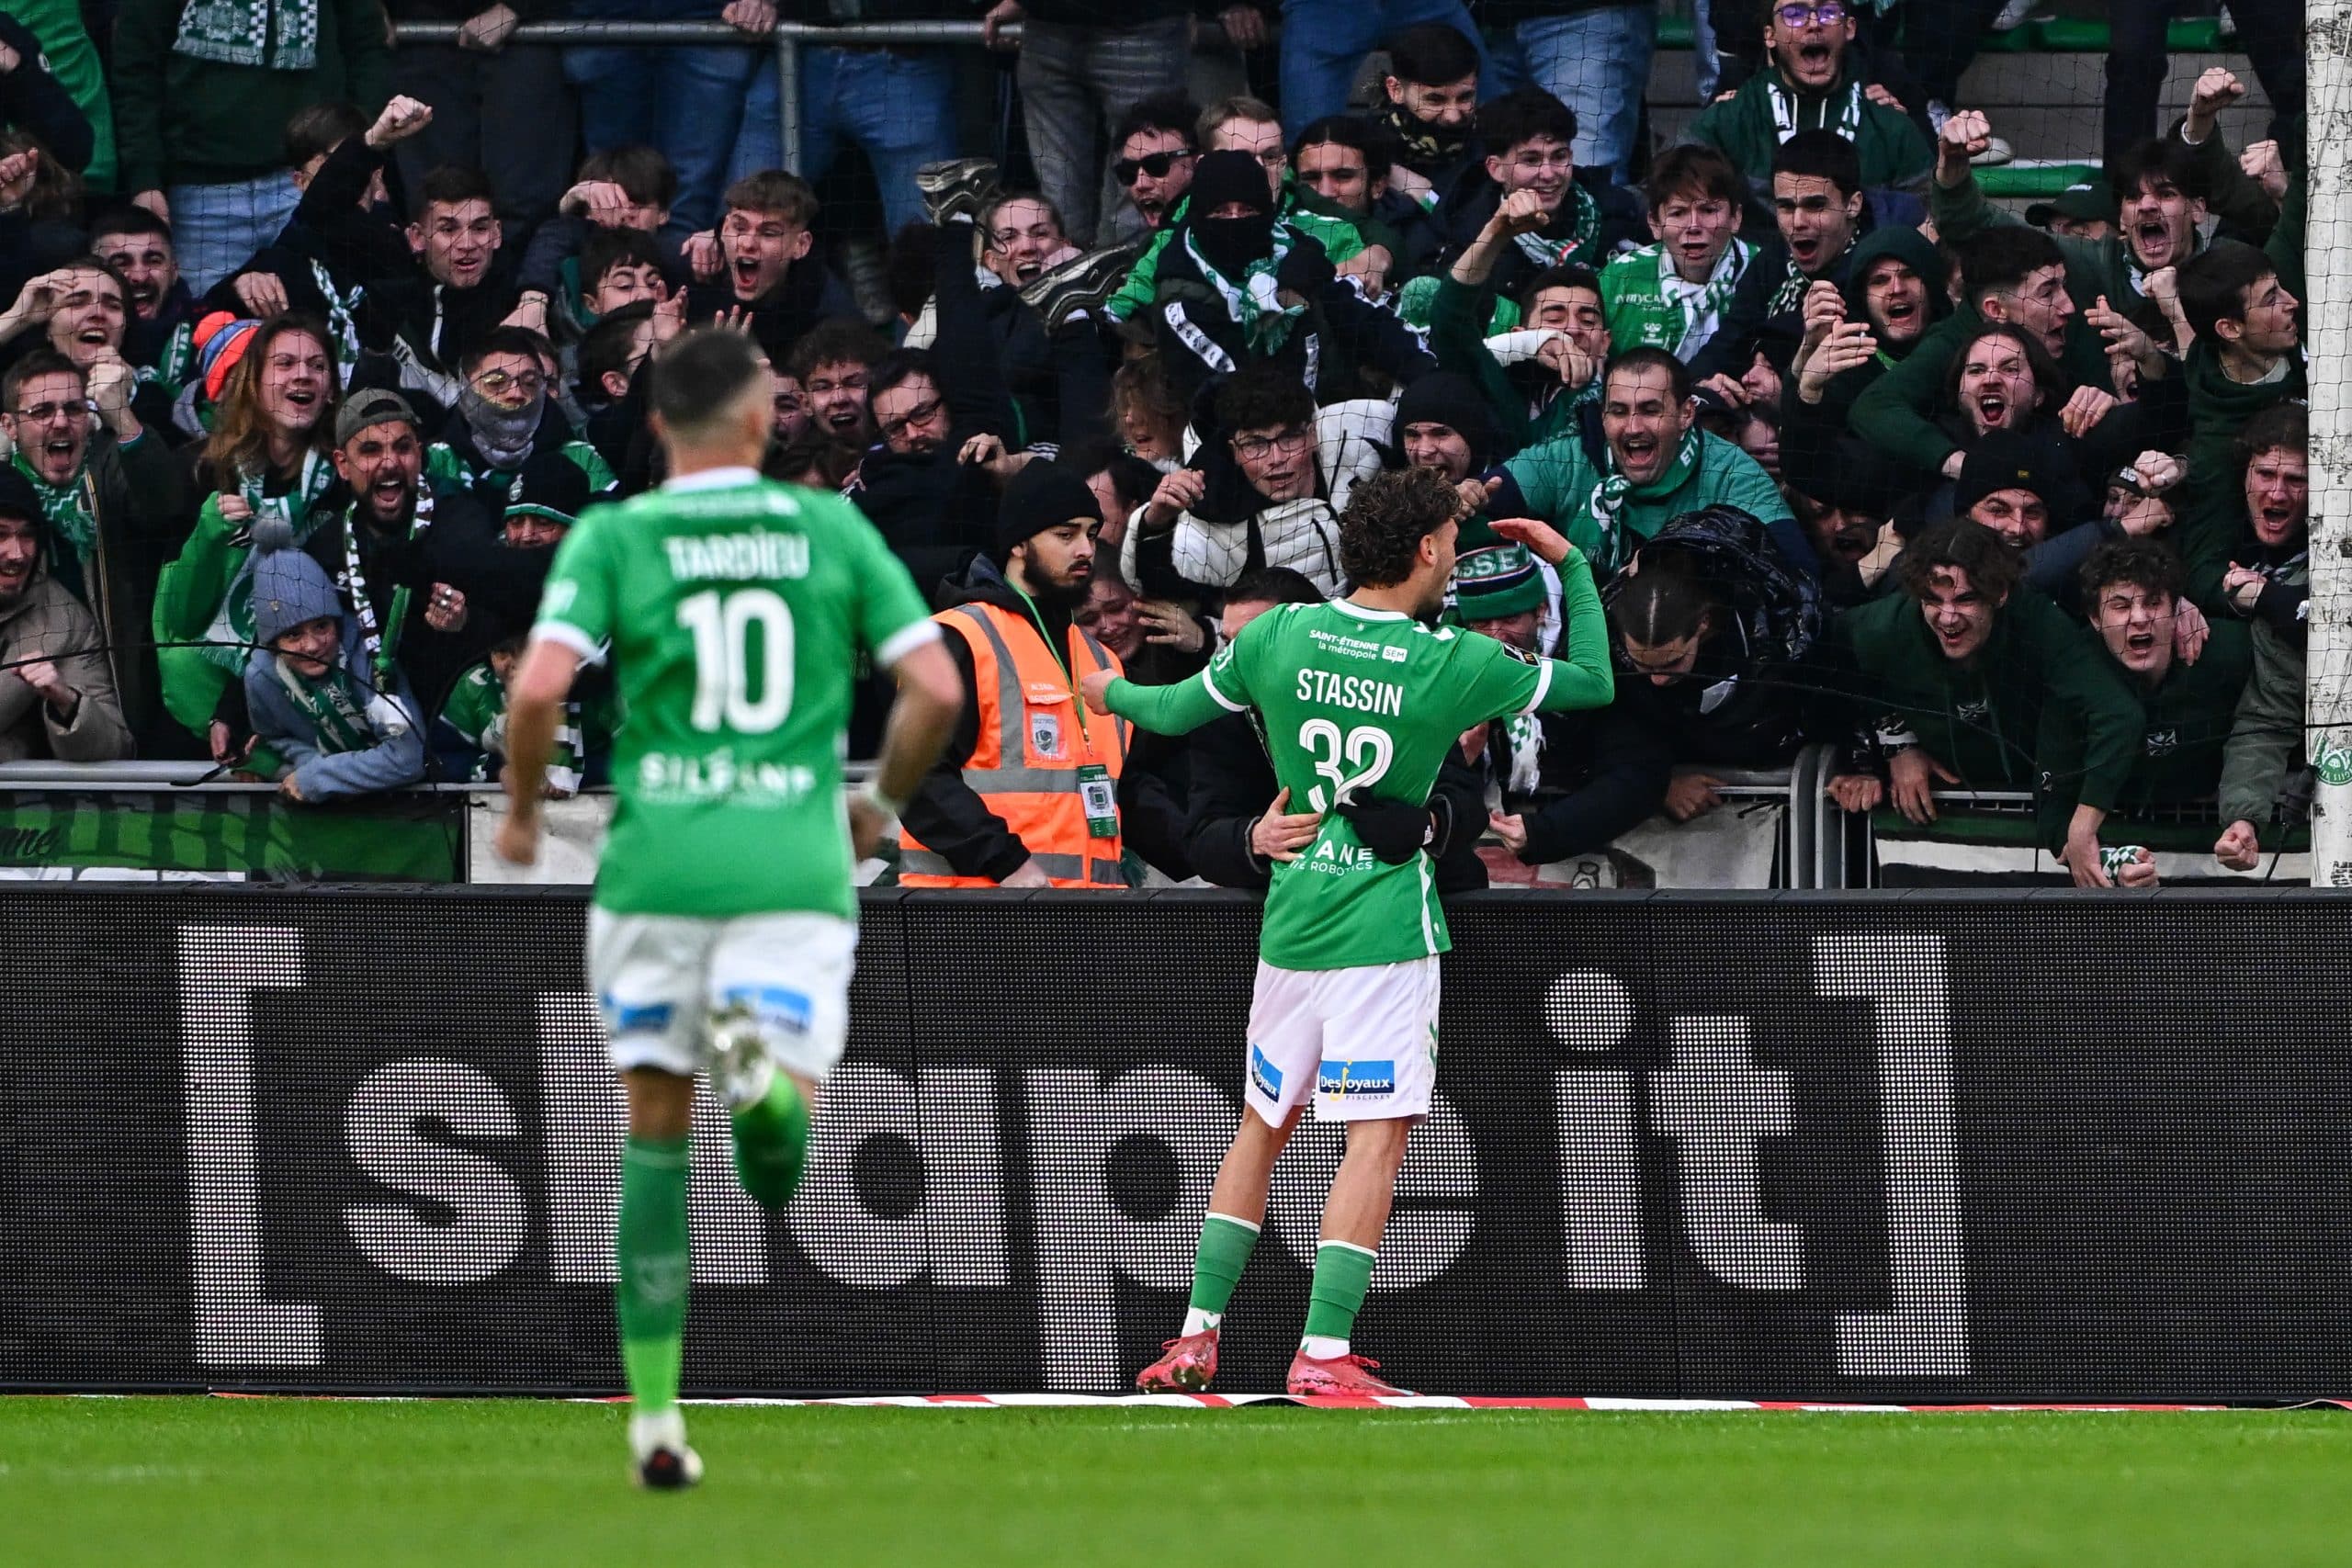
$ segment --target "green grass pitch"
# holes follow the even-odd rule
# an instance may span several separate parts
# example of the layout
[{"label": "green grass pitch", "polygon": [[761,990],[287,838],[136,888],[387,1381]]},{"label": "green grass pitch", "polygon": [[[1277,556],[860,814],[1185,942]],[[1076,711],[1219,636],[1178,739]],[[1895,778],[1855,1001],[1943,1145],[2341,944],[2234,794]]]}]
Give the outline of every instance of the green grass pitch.
[{"label": "green grass pitch", "polygon": [[1072,1410],[693,1407],[688,1420],[709,1472],[697,1492],[643,1495],[625,1483],[622,1408],[560,1403],[0,1398],[0,1564],[396,1563],[859,1564],[1257,1563],[1353,1568],[1374,1563],[2139,1564],[2344,1563],[2352,1547],[2352,1414],[2339,1412],[1994,1415]]}]

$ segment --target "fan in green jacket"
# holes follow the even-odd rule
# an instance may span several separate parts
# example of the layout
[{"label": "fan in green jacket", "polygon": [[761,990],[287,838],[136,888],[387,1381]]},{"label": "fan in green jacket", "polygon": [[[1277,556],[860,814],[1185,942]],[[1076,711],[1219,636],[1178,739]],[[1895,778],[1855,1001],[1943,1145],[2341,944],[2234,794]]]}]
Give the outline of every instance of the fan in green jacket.
[{"label": "fan in green jacket", "polygon": [[[2127,538],[2102,544],[2085,562],[2078,576],[2092,630],[2086,652],[2117,670],[2142,709],[2143,717],[2138,754],[2119,802],[2125,810],[2190,805],[2212,797],[2221,780],[2223,750],[2252,661],[2250,634],[2244,624],[2217,619],[2194,660],[2181,657],[2175,629],[2187,603],[2185,572],[2173,548],[2156,538]],[[2044,802],[2064,804],[2064,791],[2054,780]]]},{"label": "fan in green jacket", "polygon": [[2286,288],[2267,254],[2237,242],[2218,242],[2179,270],[2180,303],[2195,338],[2185,363],[2190,424],[2188,466],[2193,485],[2227,485],[2233,479],[2232,447],[2240,430],[2257,414],[2283,401],[2307,400],[2308,390],[2300,329],[2300,302]]},{"label": "fan in green jacket", "polygon": [[2104,337],[2091,327],[2067,291],[2064,259],[2052,237],[2038,229],[2006,225],[1989,228],[1962,248],[1962,298],[1951,315],[1928,332],[1901,362],[1892,366],[1854,400],[1852,432],[1894,462],[1956,478],[1962,454],[1957,442],[1937,423],[1952,359],[1990,321],[2010,321],[2037,335],[2077,387],[2113,392]]},{"label": "fan in green jacket", "polygon": [[1498,471],[1489,509],[1496,517],[1532,516],[1552,522],[1591,560],[1596,575],[1612,574],[1673,517],[1721,503],[1736,507],[1765,523],[1790,564],[1809,574],[1818,570],[1814,552],[1770,475],[1738,446],[1698,429],[1687,367],[1660,348],[1635,348],[1614,356],[1605,370],[1598,450],[1577,431],[1520,452]]},{"label": "fan in green jacket", "polygon": [[[2245,172],[2211,120],[2211,106],[2202,94],[2188,117],[2165,136],[2143,141],[2122,152],[2111,172],[2120,216],[2109,235],[2096,240],[2064,235],[2052,236],[2064,264],[2068,293],[2083,313],[2113,310],[2154,341],[2137,345],[2143,377],[2156,380],[2170,372],[2157,348],[2172,333],[2150,280],[2168,268],[2177,268],[2205,249],[2208,215],[2244,233],[2269,234],[2280,215],[2277,205]],[[1989,227],[2022,221],[1985,201],[1967,157],[1987,133],[1983,115],[1963,113],[1946,122],[1929,207],[1939,236],[1948,244],[1962,245]]]},{"label": "fan in green jacket", "polygon": [[327,503],[336,478],[328,452],[306,446],[284,468],[265,462],[232,470],[227,488],[206,498],[187,544],[158,577],[153,617],[164,706],[172,717],[198,738],[207,737],[224,692],[242,683],[242,671],[255,642],[250,589],[255,534],[261,530],[297,548],[335,514]]},{"label": "fan in green jacket", "polygon": [[[2101,863],[2099,828],[2121,797],[2143,744],[2145,716],[2112,664],[2083,657],[2082,626],[2048,600],[2021,587],[2022,560],[1998,535],[1973,521],[1959,520],[1928,527],[1909,543],[1897,568],[1902,589],[1841,615],[1833,624],[1833,648],[1857,741],[1859,766],[1831,780],[1831,794],[1846,810],[1871,810],[1884,801],[1914,823],[1931,823],[1938,813],[1930,793],[1940,785],[2061,793],[2074,807],[2054,843],[2078,886],[2109,886],[2114,880]],[[2154,873],[2150,865],[2126,874],[2136,884]]]},{"label": "fan in green jacket", "polygon": [[[1729,156],[1759,188],[1770,179],[1773,149],[1802,130],[1826,129],[1856,145],[1865,188],[1917,186],[1927,175],[1935,157],[1926,137],[1903,110],[1874,96],[1846,58],[1856,27],[1852,12],[1839,0],[1801,0],[1768,8],[1764,36],[1770,63],[1729,99],[1708,107],[1689,126],[1686,139],[1715,147]],[[1804,18],[1792,25],[1788,17],[1796,13]]]}]

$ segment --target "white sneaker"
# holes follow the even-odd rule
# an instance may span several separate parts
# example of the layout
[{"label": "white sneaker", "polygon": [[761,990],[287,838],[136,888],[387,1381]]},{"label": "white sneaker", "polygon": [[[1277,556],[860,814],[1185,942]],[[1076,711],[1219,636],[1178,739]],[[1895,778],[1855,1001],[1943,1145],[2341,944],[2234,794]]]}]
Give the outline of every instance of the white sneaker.
[{"label": "white sneaker", "polygon": [[656,1415],[633,1414],[628,1430],[632,1451],[631,1480],[639,1487],[656,1490],[679,1490],[696,1484],[702,1477],[702,1461],[686,1442],[683,1414],[674,1407]]},{"label": "white sneaker", "polygon": [[1972,165],[1977,167],[1994,167],[2012,163],[2015,155],[2011,146],[2006,140],[1996,135],[1987,138],[1988,144],[1984,150],[1970,159]]},{"label": "white sneaker", "polygon": [[2008,0],[2003,9],[1990,23],[1991,30],[1997,32],[2012,31],[2030,19],[2039,0]]}]

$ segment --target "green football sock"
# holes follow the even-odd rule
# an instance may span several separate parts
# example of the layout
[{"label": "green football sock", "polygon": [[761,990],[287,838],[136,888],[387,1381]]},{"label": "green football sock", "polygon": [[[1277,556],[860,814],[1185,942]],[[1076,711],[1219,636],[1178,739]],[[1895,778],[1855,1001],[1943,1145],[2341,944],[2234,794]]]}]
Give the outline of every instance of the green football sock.
[{"label": "green football sock", "polygon": [[810,1123],[807,1104],[790,1076],[776,1071],[767,1093],[758,1101],[734,1110],[731,1116],[736,1168],[743,1189],[767,1209],[781,1208],[789,1201],[799,1183],[806,1167]]},{"label": "green football sock", "polygon": [[690,1271],[687,1224],[688,1140],[629,1137],[625,1145],[616,1247],[616,1295],[622,1358],[628,1385],[640,1414],[659,1413],[675,1406],[680,1383],[683,1338]]},{"label": "green football sock", "polygon": [[1230,1217],[1212,1213],[1205,1216],[1201,1233],[1189,1305],[1193,1311],[1221,1315],[1230,1300],[1260,1234],[1258,1227]]},{"label": "green football sock", "polygon": [[1348,1243],[1326,1241],[1319,1245],[1313,1272],[1309,1307],[1305,1328],[1306,1337],[1345,1341],[1351,1337],[1353,1321],[1363,1305],[1376,1260],[1376,1253]]}]

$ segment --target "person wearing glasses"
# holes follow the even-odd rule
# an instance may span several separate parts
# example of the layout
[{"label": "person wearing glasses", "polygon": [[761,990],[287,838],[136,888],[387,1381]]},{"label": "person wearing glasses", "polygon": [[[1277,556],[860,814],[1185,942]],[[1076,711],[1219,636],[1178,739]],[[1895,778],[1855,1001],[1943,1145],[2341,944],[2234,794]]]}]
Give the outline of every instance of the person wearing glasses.
[{"label": "person wearing glasses", "polygon": [[158,715],[153,653],[144,651],[153,584],[188,504],[179,466],[161,438],[144,430],[129,406],[127,377],[110,372],[101,399],[93,400],[87,373],[62,355],[42,348],[21,356],[0,378],[0,423],[13,448],[12,471],[30,487],[48,536],[42,551],[42,572],[89,608],[112,671],[109,683],[141,736],[153,732]]},{"label": "person wearing glasses", "polygon": [[[1276,110],[1261,100],[1244,96],[1223,99],[1202,112],[1196,128],[1204,152],[1238,152],[1252,157],[1265,173],[1277,218],[1317,240],[1340,276],[1363,277],[1366,293],[1378,297],[1395,260],[1388,247],[1370,245],[1351,213],[1302,189],[1294,179]],[[1159,229],[1105,307],[1114,319],[1125,321],[1149,310],[1155,299],[1159,258],[1190,208],[1189,197],[1179,200],[1171,210],[1170,226]]]},{"label": "person wearing glasses", "polygon": [[1130,240],[1168,228],[1177,220],[1177,209],[1190,186],[1199,153],[1196,133],[1197,109],[1180,94],[1164,94],[1138,103],[1123,118],[1114,135],[1115,154],[1110,165],[1112,178],[1128,203],[1138,224],[1116,216],[1105,220],[1114,239]]},{"label": "person wearing glasses", "polygon": [[579,439],[561,409],[552,401],[536,333],[503,326],[488,333],[460,362],[462,383],[456,406],[429,451],[426,468],[438,487],[469,492],[497,514],[503,514],[518,475],[536,450],[560,450],[587,474],[594,492],[601,496],[616,488],[614,472],[596,448]]},{"label": "person wearing glasses", "polygon": [[1327,596],[1343,587],[1337,520],[1357,484],[1380,470],[1393,428],[1393,411],[1383,400],[1348,400],[1320,408],[1294,371],[1264,363],[1228,378],[1216,389],[1211,409],[1215,432],[1193,453],[1193,466],[1170,472],[1131,520],[1121,546],[1123,575],[1151,597],[1182,600],[1209,599],[1260,566],[1296,570]]},{"label": "person wearing glasses", "polygon": [[1715,147],[1732,159],[1762,193],[1770,186],[1774,149],[1802,130],[1828,130],[1856,145],[1864,188],[1920,189],[1934,164],[1936,155],[1925,134],[1886,91],[1862,77],[1849,56],[1860,0],[1782,0],[1767,10],[1763,39],[1769,54],[1766,67],[1731,96],[1703,110],[1688,127],[1687,140]]}]

